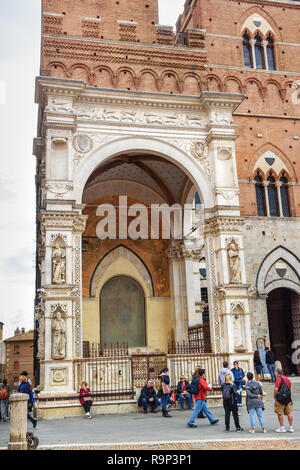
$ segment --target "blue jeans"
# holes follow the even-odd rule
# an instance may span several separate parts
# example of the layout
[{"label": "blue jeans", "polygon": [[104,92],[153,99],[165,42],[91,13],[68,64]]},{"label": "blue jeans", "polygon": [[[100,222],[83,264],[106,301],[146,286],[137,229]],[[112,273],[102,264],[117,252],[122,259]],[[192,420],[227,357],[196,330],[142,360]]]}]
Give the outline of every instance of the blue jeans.
[{"label": "blue jeans", "polygon": [[188,424],[194,424],[196,418],[201,411],[206,415],[210,422],[212,424],[216,422],[216,420],[212,414],[209,410],[204,400],[196,400],[196,404],[192,414],[188,422]]},{"label": "blue jeans", "polygon": [[[234,383],[236,386],[237,391],[242,390],[243,384],[243,382],[241,381],[235,381]],[[237,405],[242,404],[242,395],[238,394],[237,397]]]},{"label": "blue jeans", "polygon": [[250,420],[251,428],[254,429],[255,427],[255,411],[257,415],[262,429],[265,427],[263,415],[262,408],[256,408],[254,409],[249,409]]},{"label": "blue jeans", "polygon": [[167,411],[167,406],[170,398],[168,394],[164,394],[163,396],[162,394],[161,401],[162,411]]},{"label": "blue jeans", "polygon": [[188,406],[190,410],[192,406],[192,397],[189,393],[188,395],[179,394],[180,404],[182,409],[184,409],[184,398],[186,397],[188,402]]},{"label": "blue jeans", "polygon": [[274,383],[276,380],[275,369],[275,365],[273,364],[268,364],[267,366],[270,374],[271,375],[271,379]]},{"label": "blue jeans", "polygon": [[158,405],[158,401],[157,397],[155,397],[153,402],[149,402],[149,399],[145,398],[142,398],[142,404],[145,411],[147,411],[147,407],[148,403],[151,404],[152,408],[153,411],[157,406]]}]

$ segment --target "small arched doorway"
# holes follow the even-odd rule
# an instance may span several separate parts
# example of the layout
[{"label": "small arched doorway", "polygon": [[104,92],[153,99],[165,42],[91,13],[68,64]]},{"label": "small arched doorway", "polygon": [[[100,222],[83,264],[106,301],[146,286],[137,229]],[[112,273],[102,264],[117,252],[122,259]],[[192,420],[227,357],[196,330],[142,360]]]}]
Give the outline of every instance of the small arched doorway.
[{"label": "small arched doorway", "polygon": [[103,287],[100,296],[100,335],[102,344],[113,344],[125,342],[131,347],[142,347],[146,346],[145,302],[145,297],[143,289],[132,277],[123,276],[112,277]]},{"label": "small arched doorway", "polygon": [[[300,296],[295,292],[287,288],[277,288],[269,293],[267,300],[267,306],[270,338],[271,348],[275,354],[275,358],[281,362],[285,374],[297,374],[297,365],[292,362],[291,357],[294,351],[292,347],[293,340],[300,339]],[[298,367],[298,374],[299,372],[299,365]]]}]

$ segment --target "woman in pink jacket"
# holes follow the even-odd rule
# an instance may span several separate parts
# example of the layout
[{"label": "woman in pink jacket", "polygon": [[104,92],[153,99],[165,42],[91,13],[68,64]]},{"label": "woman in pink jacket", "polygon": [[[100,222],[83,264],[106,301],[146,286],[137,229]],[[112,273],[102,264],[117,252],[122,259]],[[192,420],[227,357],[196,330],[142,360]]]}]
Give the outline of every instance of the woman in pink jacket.
[{"label": "woman in pink jacket", "polygon": [[91,394],[90,389],[86,386],[88,385],[86,381],[82,382],[80,392],[80,402],[84,409],[86,418],[91,419],[90,409],[93,403],[91,399]]}]

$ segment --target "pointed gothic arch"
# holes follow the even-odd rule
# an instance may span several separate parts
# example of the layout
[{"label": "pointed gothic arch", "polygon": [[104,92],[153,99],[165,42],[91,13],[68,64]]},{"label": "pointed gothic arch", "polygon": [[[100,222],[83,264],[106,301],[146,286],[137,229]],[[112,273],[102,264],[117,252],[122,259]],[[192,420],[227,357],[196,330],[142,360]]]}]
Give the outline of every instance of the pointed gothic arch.
[{"label": "pointed gothic arch", "polygon": [[123,257],[129,261],[138,271],[142,280],[143,280],[146,289],[145,293],[146,297],[155,297],[155,292],[154,283],[150,272],[148,268],[141,258],[129,248],[123,245],[119,245],[104,255],[97,265],[91,278],[90,285],[90,297],[94,298],[99,295],[99,291],[98,287],[101,280],[106,271],[111,264],[118,259]]}]

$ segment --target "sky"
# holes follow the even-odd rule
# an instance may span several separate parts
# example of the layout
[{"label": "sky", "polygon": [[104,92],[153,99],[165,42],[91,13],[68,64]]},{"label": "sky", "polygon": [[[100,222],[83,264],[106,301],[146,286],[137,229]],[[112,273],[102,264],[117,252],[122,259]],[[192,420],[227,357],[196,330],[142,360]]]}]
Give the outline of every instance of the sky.
[{"label": "sky", "polygon": [[[1,2],[0,27],[0,133],[1,141],[0,162],[0,244],[1,248],[0,263],[0,322],[4,323],[3,335],[4,339],[13,336],[16,328],[33,329],[35,270],[35,158],[32,154],[33,140],[36,136],[37,122],[37,106],[34,102],[35,77],[39,74],[40,52],[40,0],[6,0]],[[160,8],[160,24],[174,26],[179,15],[183,10],[185,0],[159,0]]]}]

